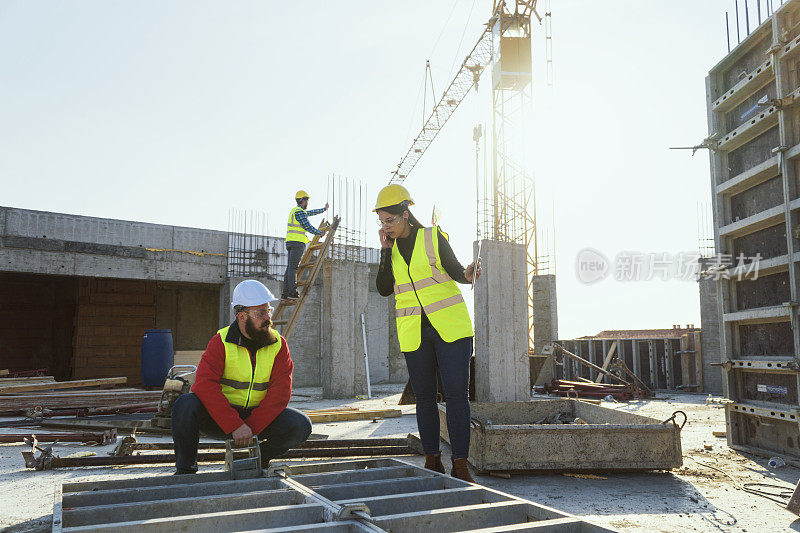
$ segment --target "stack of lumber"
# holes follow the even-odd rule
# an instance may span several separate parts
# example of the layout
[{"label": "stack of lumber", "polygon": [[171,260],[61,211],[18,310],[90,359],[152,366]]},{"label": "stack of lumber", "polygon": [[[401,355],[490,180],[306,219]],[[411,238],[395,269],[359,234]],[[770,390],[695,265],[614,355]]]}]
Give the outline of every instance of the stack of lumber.
[{"label": "stack of lumber", "polygon": [[0,414],[29,414],[31,410],[42,409],[57,411],[65,411],[90,408],[120,409],[133,405],[156,405],[161,395],[161,391],[147,391],[129,388],[111,389],[98,389],[90,387],[106,387],[125,383],[127,379],[123,377],[93,379],[57,382],[46,377],[31,377],[27,378],[0,378]]}]

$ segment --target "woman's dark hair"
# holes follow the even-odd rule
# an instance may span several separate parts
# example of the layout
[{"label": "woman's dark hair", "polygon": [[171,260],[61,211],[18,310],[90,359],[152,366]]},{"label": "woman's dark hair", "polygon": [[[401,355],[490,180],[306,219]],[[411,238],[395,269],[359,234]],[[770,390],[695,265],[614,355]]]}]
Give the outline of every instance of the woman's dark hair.
[{"label": "woman's dark hair", "polygon": [[393,215],[402,215],[404,211],[408,210],[409,214],[409,223],[413,229],[421,229],[425,227],[422,223],[420,223],[409,209],[409,205],[407,201],[402,202],[391,206],[381,207],[379,210],[385,211]]}]

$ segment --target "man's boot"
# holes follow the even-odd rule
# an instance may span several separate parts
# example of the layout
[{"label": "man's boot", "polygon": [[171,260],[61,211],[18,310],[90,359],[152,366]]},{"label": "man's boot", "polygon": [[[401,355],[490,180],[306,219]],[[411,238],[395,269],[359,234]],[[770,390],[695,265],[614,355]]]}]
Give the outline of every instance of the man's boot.
[{"label": "man's boot", "polygon": [[466,458],[459,459],[452,459],[452,465],[451,476],[458,479],[472,483],[475,483],[474,479],[472,478],[468,467],[468,463]]},{"label": "man's boot", "polygon": [[445,473],[445,469],[441,460],[441,454],[427,454],[425,463],[424,468],[433,471],[444,474]]}]

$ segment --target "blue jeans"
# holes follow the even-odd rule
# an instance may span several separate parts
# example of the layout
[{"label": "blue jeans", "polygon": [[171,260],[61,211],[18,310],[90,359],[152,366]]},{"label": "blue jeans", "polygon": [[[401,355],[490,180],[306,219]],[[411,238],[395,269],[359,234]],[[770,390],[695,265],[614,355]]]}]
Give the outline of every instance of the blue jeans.
[{"label": "blue jeans", "polygon": [[283,295],[292,295],[296,290],[296,274],[298,265],[302,258],[306,246],[304,243],[297,241],[289,241],[285,243],[287,250],[288,257],[287,260],[287,266],[284,277]]},{"label": "blue jeans", "polygon": [[[223,440],[230,438],[211,417],[200,399],[192,392],[180,396],[173,404],[171,425],[176,459],[176,469],[179,474],[197,472],[197,457],[200,433],[208,437]],[[311,420],[304,413],[287,407],[258,435],[261,450],[262,466],[266,466],[268,462],[307,440],[312,430]],[[249,415],[252,409],[236,409],[243,420]]]},{"label": "blue jeans", "polygon": [[468,458],[470,437],[469,373],[473,337],[462,338],[451,343],[444,341],[436,330],[430,326],[422,327],[422,338],[420,346],[416,351],[404,353],[409,373],[410,382],[416,399],[416,414],[420,438],[425,454],[439,454],[439,434],[440,428],[437,404],[437,383],[434,360],[438,363],[446,405],[446,418],[453,459]]}]

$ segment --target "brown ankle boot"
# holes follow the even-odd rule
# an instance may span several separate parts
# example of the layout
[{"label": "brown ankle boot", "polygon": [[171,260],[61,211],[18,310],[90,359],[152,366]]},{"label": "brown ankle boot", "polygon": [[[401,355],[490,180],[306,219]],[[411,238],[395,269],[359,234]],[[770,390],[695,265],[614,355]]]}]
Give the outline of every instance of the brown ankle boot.
[{"label": "brown ankle boot", "polygon": [[463,458],[461,459],[452,459],[452,465],[451,476],[458,479],[472,483],[475,483],[474,479],[471,476],[469,471],[467,459]]},{"label": "brown ankle boot", "polygon": [[430,470],[440,473],[445,474],[445,469],[441,460],[441,454],[427,454],[424,468]]}]

